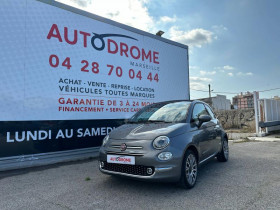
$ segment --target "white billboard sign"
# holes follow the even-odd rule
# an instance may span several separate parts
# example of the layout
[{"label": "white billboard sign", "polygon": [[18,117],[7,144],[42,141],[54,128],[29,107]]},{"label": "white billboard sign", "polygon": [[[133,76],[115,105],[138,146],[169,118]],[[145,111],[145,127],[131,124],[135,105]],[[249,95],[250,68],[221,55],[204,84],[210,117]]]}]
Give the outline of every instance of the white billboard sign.
[{"label": "white billboard sign", "polygon": [[143,106],[151,103],[168,100],[183,99],[189,99],[188,50],[184,48],[106,23],[34,0],[17,0],[15,6],[15,1],[3,1],[1,6],[0,43],[1,48],[0,55],[1,66],[0,89],[0,105],[1,121],[92,119],[122,119],[130,117]]}]

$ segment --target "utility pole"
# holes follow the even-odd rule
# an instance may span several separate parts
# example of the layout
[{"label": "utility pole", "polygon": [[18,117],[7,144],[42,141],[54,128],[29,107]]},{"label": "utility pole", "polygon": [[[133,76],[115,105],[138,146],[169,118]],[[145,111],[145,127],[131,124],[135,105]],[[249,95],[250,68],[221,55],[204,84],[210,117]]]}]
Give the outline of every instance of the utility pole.
[{"label": "utility pole", "polygon": [[211,97],[211,86],[212,85],[208,84],[209,90],[209,100]]},{"label": "utility pole", "polygon": [[254,95],[254,99],[253,97],[254,101],[254,106],[255,116],[255,120],[256,134],[257,136],[260,135],[259,122],[259,115],[258,110],[259,112],[258,107],[258,100],[257,93],[255,90],[253,93]]}]

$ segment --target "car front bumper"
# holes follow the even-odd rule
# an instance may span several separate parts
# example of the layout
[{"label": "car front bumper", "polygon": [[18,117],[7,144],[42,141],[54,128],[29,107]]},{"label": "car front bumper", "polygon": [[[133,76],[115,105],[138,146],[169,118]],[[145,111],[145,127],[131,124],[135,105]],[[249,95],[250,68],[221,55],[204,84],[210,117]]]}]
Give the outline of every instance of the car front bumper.
[{"label": "car front bumper", "polygon": [[99,170],[103,173],[105,174],[116,175],[124,176],[137,179],[148,180],[168,181],[178,181],[178,177],[176,178],[173,173],[168,173],[172,171],[173,167],[169,167],[155,168],[155,169],[152,175],[148,176],[146,176],[131,174],[126,173],[111,171],[103,169],[99,164]]},{"label": "car front bumper", "polygon": [[[158,160],[157,155],[159,154],[147,154],[143,156],[136,156],[135,159],[135,166],[153,167],[153,173],[150,175],[144,175],[134,174],[111,170],[107,170],[103,167],[102,166],[101,162],[106,162],[107,160],[107,154],[104,148],[100,148],[99,163],[99,169],[102,173],[106,174],[123,176],[128,177],[135,179],[155,181],[174,182],[179,181],[179,180],[181,176],[181,167],[182,161],[181,156],[177,157],[173,156],[170,160],[164,161],[162,161]],[[157,153],[160,151],[156,151]]]}]

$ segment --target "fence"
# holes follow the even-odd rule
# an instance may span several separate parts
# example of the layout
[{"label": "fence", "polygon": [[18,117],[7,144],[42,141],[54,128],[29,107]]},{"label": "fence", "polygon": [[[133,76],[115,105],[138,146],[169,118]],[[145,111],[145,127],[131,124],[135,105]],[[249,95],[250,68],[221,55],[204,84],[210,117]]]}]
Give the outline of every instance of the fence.
[{"label": "fence", "polygon": [[269,99],[258,99],[254,98],[255,102],[255,110],[258,110],[255,112],[256,124],[256,131],[258,134],[267,133],[280,130],[280,102],[279,100]]}]

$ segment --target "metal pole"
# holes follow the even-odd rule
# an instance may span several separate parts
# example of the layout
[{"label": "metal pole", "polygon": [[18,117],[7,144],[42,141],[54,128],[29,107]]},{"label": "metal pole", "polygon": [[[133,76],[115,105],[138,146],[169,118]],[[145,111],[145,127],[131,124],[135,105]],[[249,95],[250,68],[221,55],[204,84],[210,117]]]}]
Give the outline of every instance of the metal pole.
[{"label": "metal pole", "polygon": [[258,111],[258,106],[257,102],[258,103],[257,97],[257,93],[255,90],[253,93],[254,100],[254,104],[255,118],[256,133],[258,136],[259,132],[259,126]]},{"label": "metal pole", "polygon": [[209,98],[211,98],[211,85],[210,84],[208,85],[209,89]]},{"label": "metal pole", "polygon": [[[268,118],[268,106],[267,108],[268,104],[268,99],[264,99],[264,122],[268,122],[269,121]],[[265,127],[265,136],[268,132],[268,127]]]}]

